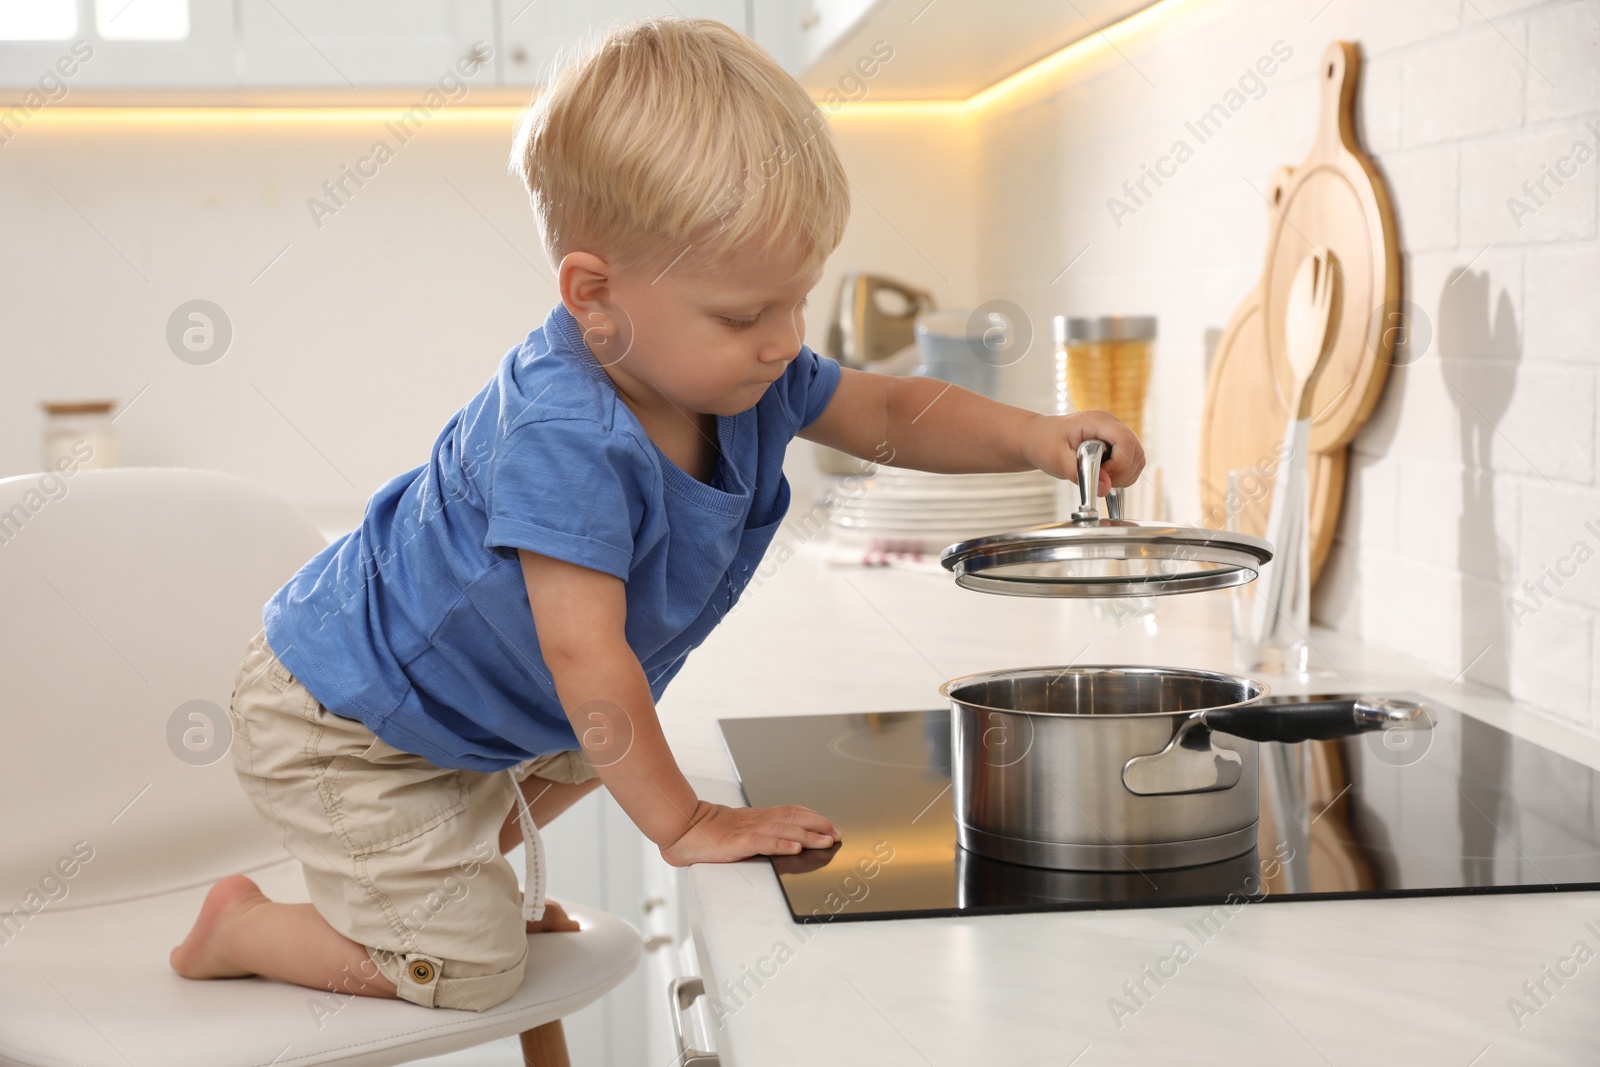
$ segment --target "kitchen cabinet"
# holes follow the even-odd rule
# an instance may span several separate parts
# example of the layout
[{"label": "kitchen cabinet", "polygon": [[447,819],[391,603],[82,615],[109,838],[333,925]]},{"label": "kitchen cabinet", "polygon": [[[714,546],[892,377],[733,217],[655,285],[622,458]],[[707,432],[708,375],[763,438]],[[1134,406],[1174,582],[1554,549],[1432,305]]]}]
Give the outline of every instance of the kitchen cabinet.
[{"label": "kitchen cabinet", "polygon": [[[617,19],[655,13],[714,18],[750,34],[819,99],[844,80],[847,99],[963,99],[1055,51],[1151,6],[1154,0],[1083,0],[1065,7],[1056,0],[1020,0],[1000,6],[969,0],[685,0],[675,3],[604,0],[582,5],[559,5],[527,0],[503,0],[501,31],[503,85],[535,85],[543,81],[561,46]],[[874,65],[867,92],[856,87],[863,57],[881,58],[887,45],[897,62]]]},{"label": "kitchen cabinet", "polygon": [[711,18],[747,32],[747,5],[745,0],[680,0],[676,3],[642,3],[625,0],[601,0],[580,4],[552,3],[547,0],[502,0],[501,44],[503,81],[506,86],[533,86],[544,82],[561,50],[616,21],[653,14]]},{"label": "kitchen cabinet", "polygon": [[[959,0],[607,0],[574,5],[538,0],[340,0],[189,0],[189,36],[178,41],[106,40],[96,30],[93,0],[77,0],[77,31],[62,40],[0,42],[0,98],[17,97],[57,70],[64,55],[73,72],[50,90],[51,102],[181,103],[200,93],[208,104],[234,93],[241,102],[260,102],[264,93],[288,94],[296,102],[348,103],[438,85],[467,55],[486,56],[470,83],[479,102],[521,102],[521,90],[542,84],[563,48],[621,19],[657,13],[717,19],[752,36],[820,100],[833,92],[845,100],[963,99],[1024,67],[1151,5],[1151,0],[1083,0],[1064,7],[1053,0],[1020,0],[1000,6]],[[505,89],[503,101],[484,92]]]},{"label": "kitchen cabinet", "polygon": [[[246,87],[319,86],[347,89],[380,86],[434,86],[477,46],[493,70],[496,4],[491,0],[343,0],[333,4],[311,0],[238,0],[237,36],[241,83]],[[197,7],[214,7],[214,0],[193,0]],[[471,84],[494,83],[481,77]]]},{"label": "kitchen cabinet", "polygon": [[[799,16],[792,32],[797,65],[790,70],[797,75],[809,69],[836,44],[861,25],[874,7],[891,8],[895,6],[893,1],[881,3],[876,0],[805,0],[800,6]],[[917,0],[919,6],[927,0]]]},{"label": "kitchen cabinet", "polygon": [[659,850],[646,839],[643,844],[644,912],[644,972],[645,998],[644,1030],[649,1064],[678,1063],[685,1048],[714,1056],[716,1027],[706,996],[684,997],[690,1003],[680,1004],[678,986],[703,977],[700,948],[690,907],[686,869],[672,867],[662,860]]},{"label": "kitchen cabinet", "polygon": [[159,87],[187,89],[237,85],[235,8],[228,0],[190,0],[188,36],[181,40],[104,40],[97,31],[93,0],[77,0],[76,29],[68,36],[58,40],[0,41],[0,100],[17,99],[26,89],[35,88],[52,103],[63,103],[85,89]]},{"label": "kitchen cabinet", "polygon": [[784,69],[795,75],[803,68],[801,45],[801,23],[807,0],[754,0],[750,5],[750,22],[745,31],[775,58]]},{"label": "kitchen cabinet", "polygon": [[[63,53],[73,52],[79,60],[54,102],[87,95],[104,100],[97,90],[118,91],[113,103],[166,102],[172,95],[144,96],[137,90],[220,91],[298,88],[334,90],[341,94],[377,88],[434,86],[477,46],[487,58],[496,36],[496,0],[342,0],[337,5],[308,0],[189,0],[189,33],[185,39],[172,41],[108,40],[98,34],[92,0],[78,0],[77,30],[70,39],[0,42],[0,87],[32,87]],[[496,84],[492,59],[489,77],[474,84]]]},{"label": "kitchen cabinet", "polygon": [[[1056,0],[1013,0],[1001,5],[959,0],[808,0],[801,27],[799,80],[817,99],[836,89],[848,100],[946,100],[967,98],[1056,51],[1154,5],[1155,0],[1079,0],[1065,5]],[[858,67],[869,56],[880,62]],[[886,49],[893,59],[882,62]]]},{"label": "kitchen cabinet", "polygon": [[[296,102],[321,89],[329,102],[349,103],[376,90],[419,89],[437,85],[464,56],[482,54],[490,77],[474,76],[472,88],[532,86],[542,81],[561,48],[616,20],[648,14],[678,14],[716,19],[747,31],[753,5],[743,0],[687,0],[647,3],[607,0],[575,5],[535,0],[346,0],[333,4],[310,0],[189,0],[189,38],[178,41],[103,40],[96,32],[92,0],[78,0],[77,32],[62,40],[0,42],[0,93],[11,95],[36,83],[77,40],[92,56],[78,63],[56,102],[82,90],[118,91],[115,103],[183,102],[182,92],[203,90],[246,93],[262,90],[302,90]],[[764,20],[774,34],[793,20]],[[177,90],[180,95],[142,93],[157,90]]]}]

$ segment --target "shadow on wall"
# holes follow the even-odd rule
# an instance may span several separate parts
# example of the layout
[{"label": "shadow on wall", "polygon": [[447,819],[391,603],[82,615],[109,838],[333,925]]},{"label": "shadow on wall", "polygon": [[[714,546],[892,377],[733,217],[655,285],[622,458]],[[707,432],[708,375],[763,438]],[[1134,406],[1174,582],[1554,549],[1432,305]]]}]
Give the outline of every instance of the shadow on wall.
[{"label": "shadow on wall", "polygon": [[1442,376],[1457,413],[1461,469],[1461,510],[1457,520],[1458,569],[1462,576],[1460,603],[1462,619],[1458,664],[1472,680],[1504,689],[1509,687],[1511,650],[1510,619],[1496,582],[1473,581],[1474,577],[1500,576],[1504,542],[1496,525],[1495,473],[1492,468],[1493,443],[1515,390],[1521,350],[1518,327],[1508,294],[1503,290],[1493,299],[1489,273],[1459,269],[1451,272],[1438,301],[1438,346]]},{"label": "shadow on wall", "polygon": [[[1492,466],[1494,439],[1514,393],[1521,350],[1515,314],[1505,290],[1493,299],[1489,274],[1462,269],[1452,270],[1438,301],[1438,345],[1441,371],[1457,416],[1461,461],[1460,512],[1457,522],[1460,593],[1459,656],[1462,674],[1506,691],[1509,687],[1511,652],[1510,617],[1500,595],[1501,583],[1476,577],[1501,575],[1502,539],[1496,523],[1495,476]],[[1460,825],[1463,829],[1462,877],[1471,881],[1487,877],[1496,852],[1495,829],[1504,814],[1503,799],[1507,794],[1508,750],[1489,743],[1489,731],[1467,731],[1461,739]]]}]

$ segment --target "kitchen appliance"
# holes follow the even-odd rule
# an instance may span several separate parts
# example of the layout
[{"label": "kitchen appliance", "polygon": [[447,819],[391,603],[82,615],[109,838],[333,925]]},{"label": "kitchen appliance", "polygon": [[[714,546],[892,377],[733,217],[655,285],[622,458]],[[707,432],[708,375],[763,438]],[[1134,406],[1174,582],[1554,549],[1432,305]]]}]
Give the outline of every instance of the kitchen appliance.
[{"label": "kitchen appliance", "polygon": [[[719,724],[748,804],[802,804],[828,815],[843,833],[838,845],[771,859],[794,921],[809,923],[1038,911],[1135,908],[1287,901],[1600,889],[1600,827],[1586,798],[1600,796],[1600,772],[1429,699],[1434,729],[1405,736],[1417,743],[1402,750],[1389,732],[1293,745],[1262,743],[1263,766],[1303,762],[1274,756],[1307,750],[1313,764],[1340,767],[1341,781],[1306,807],[1295,784],[1268,772],[1261,777],[1261,818],[1255,849],[1213,863],[1173,869],[1096,872],[1055,870],[995,860],[960,848],[950,796],[953,759],[949,709],[726,719]],[[1283,698],[1284,702],[1349,700],[1346,694]],[[1421,694],[1401,691],[1382,696],[1421,703]]]},{"label": "kitchen appliance", "polygon": [[917,317],[935,308],[934,298],[930,293],[890,278],[865,272],[850,271],[842,275],[827,333],[826,354],[848,367],[862,369],[875,362],[893,356],[915,342],[914,328]]},{"label": "kitchen appliance", "polygon": [[[918,316],[935,308],[934,298],[930,293],[888,277],[857,271],[847,271],[841,278],[826,335],[825,354],[847,367],[860,370],[894,368],[903,362],[894,358],[915,345],[915,323]],[[824,473],[836,477],[870,474],[875,465],[834,449],[819,445],[815,450],[818,466]]]},{"label": "kitchen appliance", "polygon": [[1239,855],[1255,846],[1258,817],[1258,742],[1318,740],[1370,731],[1429,729],[1432,723],[1421,704],[1372,697],[1264,704],[1269,689],[1259,681],[1215,672],[1127,666],[1071,666],[1003,670],[958,677],[940,687],[952,706],[952,796],[959,844],[989,858],[1036,866],[1084,871],[1140,870],[1205,864]]}]

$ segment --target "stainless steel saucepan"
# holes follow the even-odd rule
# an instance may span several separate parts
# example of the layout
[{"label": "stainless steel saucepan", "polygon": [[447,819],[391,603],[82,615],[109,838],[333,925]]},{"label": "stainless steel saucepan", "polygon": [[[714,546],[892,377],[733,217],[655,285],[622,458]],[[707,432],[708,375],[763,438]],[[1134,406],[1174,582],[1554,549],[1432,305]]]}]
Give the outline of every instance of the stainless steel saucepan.
[{"label": "stainless steel saucepan", "polygon": [[1271,690],[1263,681],[1216,672],[1136,666],[1022,667],[955,678],[940,688],[952,707],[953,802],[960,845],[977,854],[1014,863],[1069,870],[1112,871],[1172,868],[1213,862],[1244,854],[1256,844],[1259,806],[1258,742],[1322,740],[1387,729],[1430,730],[1434,719],[1422,705],[1393,699],[1312,699],[1297,703],[1262,703]]}]

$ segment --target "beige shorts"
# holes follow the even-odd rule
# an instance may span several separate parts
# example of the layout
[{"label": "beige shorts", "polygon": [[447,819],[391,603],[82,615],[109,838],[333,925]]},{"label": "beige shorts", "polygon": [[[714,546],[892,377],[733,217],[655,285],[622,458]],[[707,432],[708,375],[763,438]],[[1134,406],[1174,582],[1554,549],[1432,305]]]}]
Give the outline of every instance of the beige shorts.
[{"label": "beige shorts", "polygon": [[[256,808],[275,829],[287,851],[301,861],[313,906],[336,931],[366,947],[373,967],[396,986],[399,996],[420,1005],[482,1011],[509,999],[521,985],[528,951],[517,876],[498,848],[499,833],[517,797],[508,774],[444,769],[384,742],[359,721],[330,713],[273,654],[262,628],[250,642],[236,679],[229,713],[235,735],[231,748],[236,772]],[[581,751],[539,756],[512,769],[518,782],[532,773],[557,782],[581,782],[597,776]],[[370,968],[348,983],[374,976]]]}]

